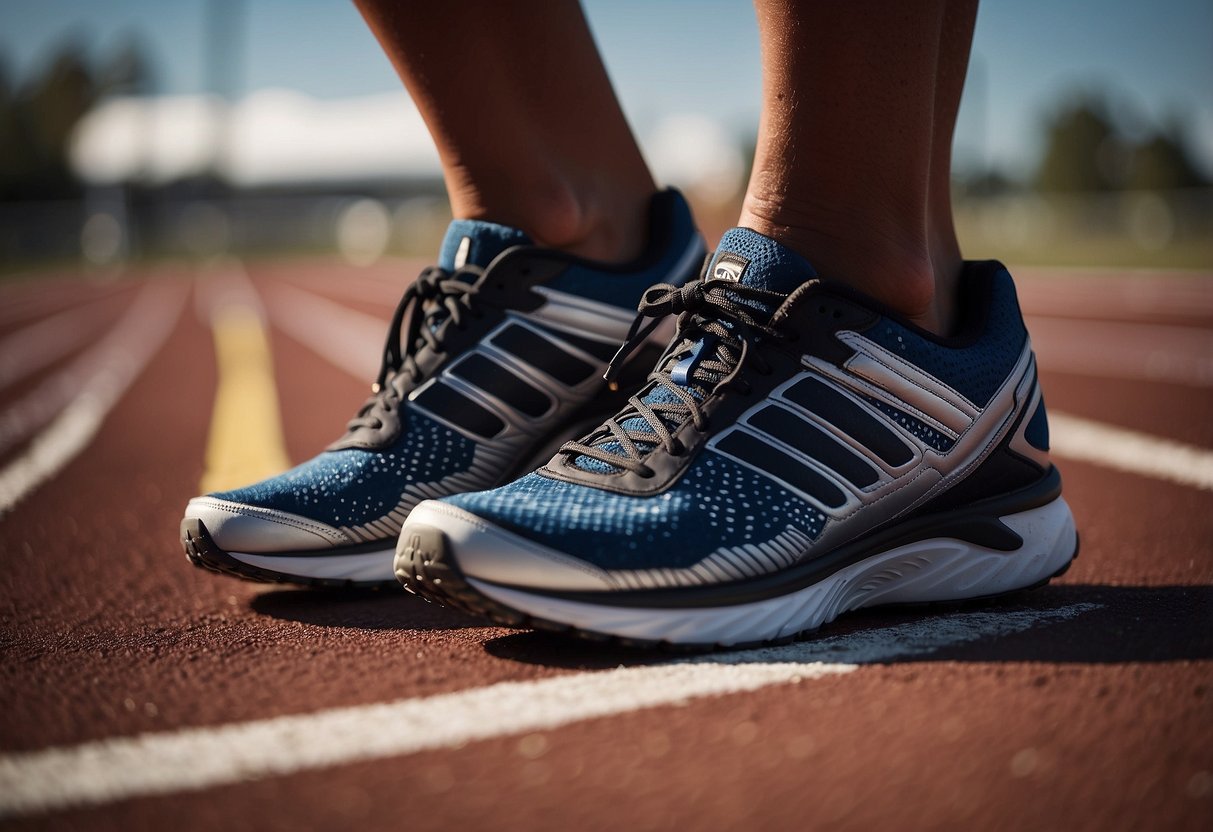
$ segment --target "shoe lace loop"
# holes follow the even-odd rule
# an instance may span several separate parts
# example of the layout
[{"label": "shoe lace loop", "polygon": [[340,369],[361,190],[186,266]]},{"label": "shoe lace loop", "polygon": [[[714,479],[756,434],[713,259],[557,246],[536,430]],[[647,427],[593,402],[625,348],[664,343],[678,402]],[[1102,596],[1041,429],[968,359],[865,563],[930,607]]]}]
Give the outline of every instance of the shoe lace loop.
[{"label": "shoe lace loop", "polygon": [[480,267],[464,266],[452,272],[437,266],[430,266],[423,270],[416,280],[406,289],[391,318],[380,367],[371,395],[347,426],[347,432],[364,427],[377,429],[383,425],[382,414],[391,413],[404,395],[423,380],[424,372],[417,362],[417,356],[424,347],[440,354],[444,350],[439,328],[446,321],[458,328],[465,328],[467,317],[476,315],[477,280],[484,271]]},{"label": "shoe lace loop", "polygon": [[711,394],[732,386],[747,394],[750,385],[739,377],[739,370],[749,362],[758,373],[770,373],[771,366],[752,345],[764,338],[782,340],[784,335],[769,325],[767,311],[776,307],[786,298],[783,294],[725,281],[699,279],[682,286],[659,284],[646,291],[626,340],[609,365],[604,378],[612,385],[622,364],[667,315],[678,314],[677,346],[668,351],[656,370],[649,375],[644,394],[632,396],[625,408],[581,441],[567,442],[559,451],[572,461],[581,456],[647,477],[655,473],[643,460],[657,446],[676,456],[685,450],[674,434],[689,420],[701,432],[709,427],[702,403]]}]

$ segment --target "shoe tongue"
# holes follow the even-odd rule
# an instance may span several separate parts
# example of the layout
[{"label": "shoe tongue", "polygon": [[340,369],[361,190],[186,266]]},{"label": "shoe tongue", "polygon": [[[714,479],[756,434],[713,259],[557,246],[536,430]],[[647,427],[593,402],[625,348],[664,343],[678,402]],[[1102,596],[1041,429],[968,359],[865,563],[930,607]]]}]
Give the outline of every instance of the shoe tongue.
[{"label": "shoe tongue", "polygon": [[458,219],[452,221],[448,228],[440,250],[438,265],[444,270],[453,271],[465,265],[485,267],[499,254],[506,249],[518,245],[528,245],[532,242],[527,235],[518,229],[490,222],[477,220]]},{"label": "shoe tongue", "polygon": [[[804,258],[776,241],[749,229],[739,227],[727,231],[721,239],[705,274],[707,281],[725,281],[777,293],[786,296],[806,282],[817,277],[816,272]],[[691,379],[694,374],[695,361],[708,344],[702,340],[690,348],[691,354],[668,367],[673,382],[686,389],[697,399],[702,400],[704,393]],[[599,473],[613,473],[619,470],[618,466],[580,455],[572,463],[581,469]],[[675,403],[680,399],[660,384],[656,384],[641,399],[648,404]],[[776,311],[766,302],[734,295],[735,300],[763,313],[768,317]],[[647,432],[651,429],[642,417],[634,416],[619,422],[624,430]],[[599,445],[605,450],[622,456],[624,448],[613,438]],[[653,443],[637,442],[638,447],[646,454],[652,449]],[[678,426],[672,419],[664,419],[669,430],[676,430]]]},{"label": "shoe tongue", "polygon": [[808,280],[818,277],[815,270],[802,256],[776,241],[750,229],[738,227],[727,231],[721,239],[706,273],[708,281],[721,280],[788,295]]},{"label": "shoe tongue", "polygon": [[[735,284],[767,291],[786,297],[806,282],[817,277],[815,270],[802,256],[776,241],[750,229],[738,227],[726,232],[721,239],[705,273],[708,284]],[[714,342],[702,339],[691,347],[691,353],[670,366],[671,378],[676,384],[688,388],[696,398],[701,397],[691,381],[697,363],[714,349]],[[767,321],[782,303],[779,299],[763,300],[728,291],[733,300],[754,310],[753,317],[760,321]],[[648,395],[669,395],[659,387]],[[733,329],[730,323],[722,322],[726,329]]]}]

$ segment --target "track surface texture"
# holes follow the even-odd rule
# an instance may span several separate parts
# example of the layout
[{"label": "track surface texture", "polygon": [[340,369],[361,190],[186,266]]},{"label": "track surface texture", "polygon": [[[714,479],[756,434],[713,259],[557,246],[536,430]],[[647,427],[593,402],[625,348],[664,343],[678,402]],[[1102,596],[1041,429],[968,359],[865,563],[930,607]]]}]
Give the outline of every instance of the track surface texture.
[{"label": "track surface texture", "polygon": [[268,362],[265,442],[294,464],[331,442],[367,394],[387,316],[420,263],[390,260],[361,270],[323,259],[157,267],[121,278],[47,277],[0,283],[0,802],[0,826],[16,829],[582,829],[1213,829],[1213,275],[1024,270],[1018,275],[1054,427],[1055,458],[1082,535],[1082,555],[1046,588],[976,605],[870,611],[845,616],[810,639],[766,649],[689,655],[647,651],[495,626],[398,591],[309,589],[242,581],[191,566],[177,538],[182,509],[204,477],[221,475],[223,445],[243,438],[218,430],[217,392],[228,384],[217,311],[237,304],[259,322]]}]

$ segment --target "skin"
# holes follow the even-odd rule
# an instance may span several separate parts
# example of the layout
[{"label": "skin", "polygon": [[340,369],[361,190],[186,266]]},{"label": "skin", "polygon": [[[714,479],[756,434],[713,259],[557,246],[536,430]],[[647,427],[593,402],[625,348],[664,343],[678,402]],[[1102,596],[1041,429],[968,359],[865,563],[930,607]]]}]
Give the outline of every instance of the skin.
[{"label": "skin", "polygon": [[973,0],[916,0],[912,3],[877,0],[808,3],[791,0],[757,0],[757,9],[763,61],[763,108],[755,161],[739,223],[783,242],[807,257],[822,275],[848,283],[886,303],[929,329],[942,332],[949,327],[961,259],[953,228],[949,192],[951,144],[977,7]]},{"label": "skin", "polygon": [[537,243],[598,259],[618,261],[637,255],[644,244],[647,202],[657,188],[621,110],[579,4],[574,0],[535,0],[520,14],[516,4],[450,0],[439,3],[355,0],[418,107],[437,146],[454,217],[496,221],[525,230]]},{"label": "skin", "polygon": [[[954,301],[962,261],[953,226],[949,191],[951,146],[976,15],[977,0],[865,0],[829,1],[756,0],[763,68],[762,109],[755,161],[738,224],[779,240],[805,256],[822,275],[862,290],[932,331],[945,332],[953,325]],[[626,260],[642,246],[645,207],[655,185],[616,98],[579,5],[573,0],[542,0],[520,14],[512,4],[451,0],[438,5],[388,0],[355,0],[416,102],[437,144],[454,215],[519,226],[541,244],[604,260]]]}]

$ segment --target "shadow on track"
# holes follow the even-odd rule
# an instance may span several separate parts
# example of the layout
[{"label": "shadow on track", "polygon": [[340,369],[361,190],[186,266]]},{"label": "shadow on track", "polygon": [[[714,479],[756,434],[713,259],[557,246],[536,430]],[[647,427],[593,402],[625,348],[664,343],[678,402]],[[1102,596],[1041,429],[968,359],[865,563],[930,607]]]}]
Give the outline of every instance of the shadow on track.
[{"label": "shadow on track", "polygon": [[345,589],[335,590],[313,589],[282,589],[265,592],[253,598],[248,605],[254,612],[273,618],[323,626],[367,630],[438,630],[490,626],[471,616],[426,602],[400,588],[381,589]]},{"label": "shadow on track", "polygon": [[[850,613],[806,638],[804,644],[810,649],[814,640],[836,639],[949,614],[969,612],[1043,612],[1079,604],[1094,604],[1100,607],[1068,620],[1054,621],[1009,635],[951,646],[901,661],[1032,662],[1087,664],[1178,661],[1213,659],[1213,586],[1120,587],[1093,585],[1053,585],[1036,590],[982,602],[889,607]],[[486,652],[506,660],[561,668],[594,669],[668,661],[681,654],[659,651],[648,652],[612,645],[601,645],[547,633],[527,631],[495,638],[485,643]]]}]

